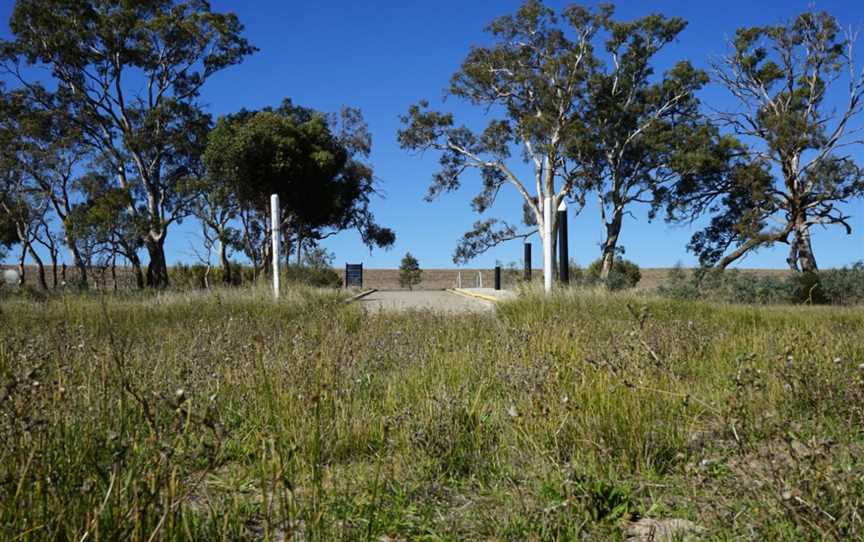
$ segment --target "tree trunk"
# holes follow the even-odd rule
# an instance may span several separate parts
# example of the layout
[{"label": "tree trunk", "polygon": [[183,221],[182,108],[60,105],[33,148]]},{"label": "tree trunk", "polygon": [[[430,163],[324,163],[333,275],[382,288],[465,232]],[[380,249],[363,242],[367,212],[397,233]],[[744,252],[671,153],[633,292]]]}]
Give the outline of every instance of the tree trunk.
[{"label": "tree trunk", "polygon": [[601,280],[606,280],[612,270],[617,250],[617,244],[619,240],[623,217],[623,210],[615,209],[613,212],[613,218],[611,222],[605,224],[606,230],[606,238],[603,244],[601,257],[602,261],[600,276]]},{"label": "tree trunk", "polygon": [[224,240],[219,240],[219,254],[220,264],[223,272],[222,275],[222,282],[226,285],[232,284],[232,280],[230,263],[227,258],[227,253],[226,244]]},{"label": "tree trunk", "polygon": [[25,271],[26,273],[25,261],[27,249],[26,248],[26,243],[22,243],[18,261],[18,286],[22,288],[25,284]]},{"label": "tree trunk", "polygon": [[797,253],[797,263],[801,271],[807,273],[819,271],[812,247],[811,240],[810,229],[805,217],[801,216],[797,220],[795,233],[793,242]]},{"label": "tree trunk", "polygon": [[37,272],[39,284],[42,289],[47,290],[48,287],[44,265],[42,260],[33,248],[31,244],[27,243],[26,246],[29,253],[31,257],[37,265]]},{"label": "tree trunk", "polygon": [[114,291],[117,291],[118,288],[116,270],[116,251],[112,254],[111,269],[111,273],[113,288]]},{"label": "tree trunk", "polygon": [[164,240],[154,241],[149,240],[145,243],[149,256],[149,260],[147,268],[147,286],[151,288],[165,288],[169,285],[169,281],[167,267],[164,250]]},{"label": "tree trunk", "polygon": [[141,264],[140,259],[137,254],[131,253],[126,256],[130,261],[133,271],[135,277],[136,285],[137,289],[143,289],[145,286],[145,282]]},{"label": "tree trunk", "polygon": [[71,240],[69,236],[67,236],[67,242],[73,257],[73,263],[78,271],[78,279],[77,281],[79,288],[86,289],[88,285],[87,267],[74,240]]}]

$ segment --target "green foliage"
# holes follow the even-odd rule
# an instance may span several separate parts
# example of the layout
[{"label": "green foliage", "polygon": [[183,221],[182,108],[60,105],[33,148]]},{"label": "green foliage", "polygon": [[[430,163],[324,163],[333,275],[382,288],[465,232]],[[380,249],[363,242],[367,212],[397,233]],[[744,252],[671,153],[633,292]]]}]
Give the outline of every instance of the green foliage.
[{"label": "green foliage", "polygon": [[864,304],[864,261],[859,261],[851,266],[838,269],[825,270],[818,273],[822,295],[828,303],[836,305],[847,305]]},{"label": "green foliage", "polygon": [[[539,1],[528,0],[514,14],[495,18],[487,28],[492,42],[487,46],[472,48],[451,80],[448,93],[484,110],[501,113],[500,118],[492,118],[485,127],[474,129],[459,123],[452,114],[433,110],[425,99],[411,106],[401,118],[402,126],[397,135],[402,149],[420,152],[434,150],[439,156],[439,170],[432,175],[426,200],[459,189],[468,168],[477,170],[483,182],[471,205],[480,214],[493,206],[500,191],[506,185],[512,185],[524,202],[523,220],[529,231],[542,222],[540,203],[548,196],[553,197],[555,207],[572,191],[576,200],[584,196],[575,187],[585,176],[579,160],[568,153],[568,148],[585,135],[582,102],[589,77],[588,68],[593,62],[592,39],[608,19],[611,9],[607,6],[589,9],[574,5],[564,8],[559,15]],[[502,242],[529,234],[516,231],[516,226],[494,219],[478,220],[460,242],[453,260],[462,263]],[[533,176],[521,177],[512,163],[518,163],[520,155],[534,167]],[[538,183],[539,193],[531,193],[535,177],[561,180],[563,187],[546,187]]]},{"label": "green foliage", "polygon": [[815,304],[854,305],[864,303],[864,265],[860,262],[850,267],[807,273],[790,273],[786,275],[760,275],[735,269],[724,270],[716,269],[701,269],[694,272],[689,272],[678,267],[672,270],[664,283],[659,286],[658,293],[676,299],[700,299],[732,303],[759,304]]},{"label": "green foliage", "polygon": [[341,117],[330,117],[312,109],[296,106],[286,99],[277,109],[267,108],[258,112],[247,111],[221,118],[210,134],[204,158],[211,184],[222,187],[236,199],[241,207],[254,210],[263,215],[268,214],[271,194],[279,195],[288,234],[301,234],[308,239],[314,239],[329,231],[339,231],[350,228],[357,229],[366,245],[388,247],[396,240],[393,232],[376,224],[369,207],[371,197],[375,193],[373,170],[364,160],[371,151],[371,139],[359,110],[344,109]]},{"label": "green foliage", "polygon": [[[0,260],[2,260],[5,250],[18,243],[19,240],[12,213],[0,212]],[[4,192],[0,190],[0,210],[4,210],[12,205],[8,195]]]},{"label": "green foliage", "polygon": [[[226,285],[223,269],[219,266],[212,266],[208,275],[207,266],[200,264],[189,265],[181,263],[169,268],[169,275],[173,290],[193,290],[206,288],[208,281],[211,288],[220,285]],[[239,286],[244,285],[248,286],[254,283],[255,270],[250,267],[234,262],[229,262],[231,269],[230,275],[231,279],[229,286]]]},{"label": "green foliage", "polygon": [[286,283],[303,285],[312,287],[329,288],[340,288],[342,285],[342,280],[337,272],[329,266],[317,265],[289,265],[284,271]]},{"label": "green foliage", "polygon": [[814,225],[842,227],[849,235],[852,230],[843,206],[864,195],[864,169],[843,148],[854,143],[850,123],[861,114],[860,104],[864,96],[864,75],[853,63],[854,39],[831,14],[814,9],[775,25],[737,29],[730,53],[716,65],[717,78],[739,102],[732,111],[720,113],[730,129],[729,143],[717,146],[726,154],[725,167],[712,167],[713,175],[683,179],[669,195],[669,218],[691,224],[695,218],[707,214],[712,216],[707,228],[693,235],[688,248],[699,256],[700,264],[725,267],[753,251],[783,243],[789,246],[788,265],[795,271],[815,272],[817,267],[810,236]]},{"label": "green foliage", "polygon": [[110,173],[108,178],[135,200],[129,211],[133,219],[146,225],[140,240],[151,255],[147,275],[150,286],[165,287],[168,281],[163,244],[169,225],[188,214],[182,179],[200,174],[200,157],[211,120],[197,101],[202,87],[212,75],[237,63],[256,50],[242,35],[243,28],[235,14],[213,12],[208,2],[172,0],[125,3],[54,0],[17,0],[9,24],[13,38],[0,44],[8,73],[27,74],[19,65],[44,65],[50,75],[49,92],[33,81],[21,81],[22,86],[45,98],[53,114],[71,114],[69,122],[81,128],[82,145],[92,150]]},{"label": "green foliage", "polygon": [[639,266],[635,263],[616,255],[612,268],[606,280],[601,282],[600,276],[602,268],[602,259],[598,259],[591,263],[585,271],[584,275],[588,282],[596,284],[602,282],[609,290],[621,290],[635,287],[641,279],[641,272]]},{"label": "green foliage", "polygon": [[399,272],[399,283],[402,288],[406,287],[410,290],[412,290],[414,286],[420,284],[422,280],[422,270],[420,269],[419,262],[409,251],[403,258],[400,263]]}]

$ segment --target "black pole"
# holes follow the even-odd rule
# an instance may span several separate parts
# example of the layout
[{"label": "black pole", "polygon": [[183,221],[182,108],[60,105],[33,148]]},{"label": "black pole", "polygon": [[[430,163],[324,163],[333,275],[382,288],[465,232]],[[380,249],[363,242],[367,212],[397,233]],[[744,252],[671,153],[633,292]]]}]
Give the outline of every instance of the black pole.
[{"label": "black pole", "polygon": [[497,290],[501,290],[501,266],[499,265],[494,267],[494,289]]},{"label": "black pole", "polygon": [[568,243],[567,220],[567,214],[566,210],[558,210],[559,237],[558,243],[559,251],[559,279],[562,284],[569,284],[569,266]]},{"label": "black pole", "polygon": [[532,257],[531,250],[532,252],[532,247],[531,243],[524,243],[524,255],[523,266],[524,264],[523,278],[526,282],[530,282],[532,277]]}]

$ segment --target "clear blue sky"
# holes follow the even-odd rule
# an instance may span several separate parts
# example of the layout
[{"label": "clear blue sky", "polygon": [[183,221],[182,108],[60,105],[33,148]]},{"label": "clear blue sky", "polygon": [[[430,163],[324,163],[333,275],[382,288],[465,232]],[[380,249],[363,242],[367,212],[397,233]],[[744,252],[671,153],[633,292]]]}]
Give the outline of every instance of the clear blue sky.
[{"label": "clear blue sky", "polygon": [[[373,209],[380,223],[396,230],[397,242],[394,249],[369,251],[351,231],[328,240],[325,246],[336,254],[336,265],[363,261],[367,267],[395,267],[406,251],[412,252],[424,267],[453,267],[451,255],[458,240],[477,218],[469,203],[479,186],[479,178],[467,175],[461,190],[428,203],[422,200],[437,162],[435,155],[417,156],[401,150],[396,141],[399,115],[419,99],[428,99],[436,107],[447,108],[470,127],[483,127],[483,113],[452,98],[442,103],[443,90],[472,45],[487,43],[483,29],[494,17],[514,12],[521,2],[516,0],[411,2],[391,0],[371,2],[347,1],[211,0],[214,10],[236,12],[246,28],[246,36],[261,50],[242,64],[215,75],[205,87],[202,98],[215,117],[245,107],[251,109],[277,104],[287,96],[296,103],[325,111],[337,111],[342,104],[361,108],[373,134],[372,163],[386,199],[374,201]],[[722,54],[736,27],[775,23],[808,8],[806,0],[695,2],[654,0],[619,2],[616,18],[629,19],[655,12],[683,17],[690,23],[677,42],[663,52],[657,71],[684,57],[706,69],[710,58]],[[684,248],[693,230],[647,221],[644,208],[634,208],[621,233],[627,256],[646,268],[696,263]],[[821,267],[841,266],[864,258],[864,202],[858,200],[846,210],[854,216],[852,237],[837,229],[814,231],[815,250]],[[595,203],[590,202],[586,209],[570,221],[571,256],[584,266],[597,257],[603,232]],[[845,25],[864,26],[864,14],[860,0],[817,1],[816,8],[829,10]],[[169,261],[192,260],[188,247],[198,227],[186,223],[169,231]],[[469,265],[482,267],[521,260],[522,247],[518,241],[492,250]],[[785,267],[786,248],[782,246],[750,256],[741,265],[745,267]],[[510,190],[488,214],[518,223],[522,203]],[[701,94],[703,100],[720,109],[732,105],[723,89],[710,87]],[[0,5],[0,17],[7,21],[13,2],[5,0]],[[535,239],[535,267],[540,265],[539,242]],[[547,1],[556,10],[570,2]],[[859,162],[864,160],[864,149],[855,149]],[[864,61],[864,45],[859,44],[858,57]]]}]

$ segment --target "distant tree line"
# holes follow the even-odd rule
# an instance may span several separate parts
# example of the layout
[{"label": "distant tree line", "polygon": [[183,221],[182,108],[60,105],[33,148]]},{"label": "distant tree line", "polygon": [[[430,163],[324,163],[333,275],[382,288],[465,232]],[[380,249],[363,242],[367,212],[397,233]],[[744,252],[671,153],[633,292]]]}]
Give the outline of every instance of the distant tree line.
[{"label": "distant tree line", "polygon": [[[537,0],[528,0],[513,14],[490,23],[491,44],[472,48],[450,82],[449,94],[484,109],[492,119],[479,131],[460,124],[452,114],[434,110],[423,100],[405,112],[397,139],[405,150],[437,152],[441,163],[429,186],[428,199],[460,187],[468,170],[480,172],[481,186],[471,205],[484,216],[507,185],[521,194],[524,208],[520,222],[483,216],[457,245],[453,260],[462,263],[505,241],[536,235],[555,252],[558,214],[545,212],[565,202],[578,212],[590,203],[598,205],[605,235],[600,247],[601,277],[606,278],[623,251],[624,218],[640,205],[648,209],[649,218],[703,226],[687,244],[703,266],[724,268],[762,247],[786,245],[788,267],[805,273],[819,269],[811,238],[816,226],[851,229],[848,203],[864,195],[864,173],[852,153],[859,148],[864,75],[854,64],[855,37],[826,12],[809,11],[778,25],[737,29],[726,56],[704,71],[682,58],[662,73],[655,72],[658,55],[686,29],[685,20],[656,14],[625,22],[616,18],[613,7],[569,5],[557,13]],[[168,286],[165,243],[175,224],[191,219],[202,227],[194,252],[201,261],[219,260],[221,281],[232,283],[230,255],[241,252],[257,274],[269,273],[269,195],[278,194],[283,205],[280,227],[286,258],[298,263],[324,239],[346,229],[356,230],[369,248],[393,246],[395,232],[378,224],[369,207],[377,192],[369,159],[372,139],[360,110],[347,107],[336,113],[319,112],[286,100],[258,111],[242,110],[214,121],[201,104],[200,91],[213,75],[239,63],[255,52],[235,14],[214,12],[205,0],[172,0],[120,3],[97,0],[17,0],[10,21],[11,39],[0,42],[0,65],[6,85],[0,87],[0,253],[14,254],[23,276],[26,261],[35,265],[41,286],[57,283],[57,262],[70,261],[80,286],[87,286],[93,267],[128,265],[139,288]],[[719,112],[698,97],[711,80],[725,88],[736,105]]]},{"label": "distant tree line", "polygon": [[[811,241],[814,226],[838,226],[851,233],[846,204],[864,194],[864,173],[852,156],[853,148],[861,145],[859,117],[864,95],[864,74],[853,63],[855,37],[826,12],[809,11],[778,25],[737,29],[728,53],[706,73],[683,58],[661,74],[654,71],[658,54],[678,37],[688,24],[682,18],[651,15],[627,22],[615,19],[612,5],[589,8],[571,4],[557,13],[537,0],[527,0],[514,15],[497,18],[487,27],[493,44],[472,49],[450,81],[448,94],[483,108],[492,119],[481,131],[459,124],[452,114],[433,110],[425,100],[409,108],[398,136],[403,148],[413,151],[437,151],[441,167],[430,183],[428,199],[460,187],[468,170],[479,171],[482,184],[471,205],[484,215],[507,185],[517,191],[525,202],[522,225],[493,218],[479,219],[458,245],[453,260],[460,264],[505,241],[539,234],[542,244],[556,245],[557,213],[551,213],[551,236],[546,236],[544,204],[555,210],[565,201],[578,211],[595,199],[606,235],[600,248],[601,276],[606,279],[622,247],[620,240],[625,216],[637,205],[646,205],[652,220],[660,213],[669,222],[690,224],[705,218],[707,226],[694,234],[688,246],[703,266],[724,268],[755,250],[778,244],[788,245],[788,266],[795,271],[817,271],[817,262]],[[728,111],[715,112],[698,99],[698,92],[711,80],[726,88],[736,105]],[[513,163],[528,163],[534,175],[519,176]]]},{"label": "distant tree line", "polygon": [[[162,288],[169,284],[164,245],[172,226],[192,217],[200,222],[202,242],[193,249],[202,259],[217,251],[224,281],[231,283],[230,252],[245,253],[257,273],[267,273],[269,227],[268,197],[277,192],[283,203],[282,230],[286,254],[298,258],[334,232],[356,228],[368,246],[392,246],[395,233],[377,224],[368,207],[375,191],[373,171],[367,161],[372,141],[360,110],[346,108],[334,116],[284,102],[278,108],[240,112],[214,122],[199,101],[200,90],[215,73],[239,63],[256,50],[242,35],[243,27],[234,14],[216,13],[202,0],[166,0],[126,3],[101,1],[17,0],[10,22],[12,39],[0,42],[0,68],[12,87],[0,86],[0,252],[16,248],[22,283],[26,259],[36,266],[40,285],[47,287],[45,254],[54,268],[67,250],[79,284],[86,287],[92,267],[116,266],[118,259],[130,266],[138,287]],[[43,68],[49,79],[34,76]]]}]

